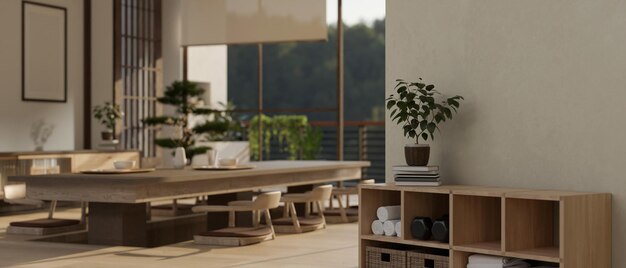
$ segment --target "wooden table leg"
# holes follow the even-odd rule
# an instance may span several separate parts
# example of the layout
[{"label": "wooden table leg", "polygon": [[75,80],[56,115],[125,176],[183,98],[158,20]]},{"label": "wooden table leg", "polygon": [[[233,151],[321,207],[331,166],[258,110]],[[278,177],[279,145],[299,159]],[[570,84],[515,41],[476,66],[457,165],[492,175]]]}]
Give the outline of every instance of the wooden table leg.
[{"label": "wooden table leg", "polygon": [[89,202],[89,209],[88,232],[88,244],[109,245],[136,246],[147,246],[148,242],[147,233],[147,216],[145,203],[133,204],[109,203],[105,203]]},{"label": "wooden table leg", "polygon": [[176,217],[159,219],[150,221],[146,207],[146,203],[131,204],[111,203],[101,203],[89,202],[88,239],[88,244],[124,246],[154,247],[192,240],[194,235],[202,232],[206,230],[207,222],[207,216],[200,214],[195,214]]}]

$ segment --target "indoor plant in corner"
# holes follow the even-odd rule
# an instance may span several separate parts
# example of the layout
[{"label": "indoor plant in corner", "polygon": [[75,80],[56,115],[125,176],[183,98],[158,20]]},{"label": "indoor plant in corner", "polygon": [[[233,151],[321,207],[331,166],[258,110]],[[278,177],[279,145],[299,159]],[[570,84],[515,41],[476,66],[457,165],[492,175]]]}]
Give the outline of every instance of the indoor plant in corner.
[{"label": "indoor plant in corner", "polygon": [[428,165],[430,153],[430,144],[420,144],[420,138],[424,141],[433,140],[435,131],[439,131],[439,124],[447,120],[452,119],[453,112],[457,112],[463,97],[459,95],[447,98],[444,98],[442,94],[438,92],[433,84],[425,84],[420,77],[417,82],[412,82],[401,79],[396,80],[397,83],[394,89],[396,93],[389,96],[386,100],[386,108],[391,111],[390,118],[403,128],[403,132],[405,137],[416,140],[414,144],[407,144],[405,147],[405,157],[406,161],[409,166],[424,166]]},{"label": "indoor plant in corner", "polygon": [[106,101],[104,105],[99,105],[94,107],[93,112],[94,117],[107,129],[101,132],[101,136],[103,141],[110,141],[115,139],[114,130],[117,120],[122,118],[123,115],[118,104],[113,104]]}]

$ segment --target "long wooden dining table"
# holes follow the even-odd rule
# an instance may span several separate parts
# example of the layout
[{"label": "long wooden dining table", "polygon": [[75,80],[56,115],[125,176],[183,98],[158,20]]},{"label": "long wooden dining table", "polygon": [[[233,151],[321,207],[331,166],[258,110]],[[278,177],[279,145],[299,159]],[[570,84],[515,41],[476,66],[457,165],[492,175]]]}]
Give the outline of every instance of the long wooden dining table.
[{"label": "long wooden dining table", "polygon": [[203,215],[193,214],[185,216],[161,219],[151,219],[148,207],[150,202],[203,196],[213,196],[207,200],[211,204],[224,204],[237,198],[237,193],[255,190],[268,187],[285,186],[301,191],[309,189],[316,184],[357,179],[361,178],[362,169],[371,165],[366,161],[266,161],[249,163],[255,168],[239,170],[196,170],[190,167],[183,169],[158,169],[152,172],[125,174],[88,174],[76,173],[45,175],[17,176],[9,177],[9,181],[26,183],[26,198],[42,200],[73,201],[88,202],[89,210],[87,235],[89,244],[153,247],[190,240],[193,235],[212,227],[225,224],[226,215]]}]

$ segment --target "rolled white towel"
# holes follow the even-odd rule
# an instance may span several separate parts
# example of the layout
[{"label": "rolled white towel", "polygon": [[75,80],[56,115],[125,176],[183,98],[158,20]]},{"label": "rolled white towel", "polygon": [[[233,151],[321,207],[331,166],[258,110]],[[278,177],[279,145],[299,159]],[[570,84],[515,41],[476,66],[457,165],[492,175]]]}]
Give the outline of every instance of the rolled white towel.
[{"label": "rolled white towel", "polygon": [[493,264],[473,263],[468,263],[467,268],[500,268],[504,267],[509,268],[529,268],[530,266],[529,264],[524,262],[524,263],[519,264],[511,266],[504,266],[501,264]]},{"label": "rolled white towel", "polygon": [[398,220],[400,219],[401,211],[400,206],[382,206],[384,207],[379,207],[377,210],[377,215],[378,219],[384,222],[384,221],[393,220]]},{"label": "rolled white towel", "polygon": [[383,235],[384,233],[384,229],[383,222],[379,220],[374,220],[371,226],[373,234],[378,235]]},{"label": "rolled white towel", "polygon": [[530,267],[530,265],[522,260],[523,259],[493,256],[478,254],[474,254],[469,256],[468,263],[472,265],[471,267],[468,264],[468,268],[482,268],[500,267],[515,268],[519,268]]},{"label": "rolled white towel", "polygon": [[468,263],[467,268],[501,268],[503,267],[502,264],[493,264],[475,263]]},{"label": "rolled white towel", "polygon": [[476,264],[496,264],[501,265],[505,263],[506,263],[505,258],[503,257],[478,254],[474,254],[469,256],[468,261],[469,263]]},{"label": "rolled white towel", "polygon": [[383,224],[384,234],[387,236],[396,236],[395,225],[400,221],[398,220],[388,220],[390,221],[385,221]]},{"label": "rolled white towel", "polygon": [[401,237],[401,221],[399,221],[395,224],[395,228],[396,234],[398,237]]}]

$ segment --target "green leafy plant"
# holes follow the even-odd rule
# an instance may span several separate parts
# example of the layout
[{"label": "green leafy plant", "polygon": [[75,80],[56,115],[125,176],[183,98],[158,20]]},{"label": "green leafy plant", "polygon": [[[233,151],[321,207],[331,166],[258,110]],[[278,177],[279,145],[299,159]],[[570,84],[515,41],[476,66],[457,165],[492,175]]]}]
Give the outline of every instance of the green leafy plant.
[{"label": "green leafy plant", "polygon": [[[440,131],[439,124],[448,120],[452,119],[453,113],[456,113],[460,105],[460,101],[465,99],[458,95],[448,98],[444,98],[442,94],[436,90],[434,85],[424,83],[420,77],[418,82],[411,82],[400,79],[396,80],[397,83],[394,89],[397,94],[391,94],[386,100],[386,108],[391,111],[390,118],[403,128],[404,137],[414,139],[418,145],[420,138],[425,141],[429,139],[434,140],[434,132]],[[443,98],[442,100],[436,98]]]},{"label": "green leafy plant", "polygon": [[262,128],[262,135],[263,153],[265,154],[265,158],[268,159],[271,151],[270,147],[272,135],[272,119],[268,116],[261,114],[261,116],[255,116],[249,121],[248,130],[248,138],[250,146],[251,154],[252,159],[258,160],[260,159],[259,150],[259,139],[258,141],[259,133],[259,120],[261,120]]},{"label": "green leafy plant", "polygon": [[[205,146],[195,146],[196,139],[205,139],[219,136],[222,137],[229,129],[231,122],[227,117],[232,111],[204,108],[198,106],[198,98],[204,94],[205,90],[201,88],[195,83],[187,81],[175,81],[164,91],[164,96],[157,99],[159,103],[176,107],[174,115],[159,116],[146,118],[141,121],[145,124],[152,126],[170,126],[180,128],[182,135],[176,138],[161,138],[155,139],[155,144],[164,148],[169,148],[184,147],[187,158],[191,159],[194,155],[206,153],[210,148]],[[192,127],[189,126],[189,118],[193,115],[198,115],[205,116],[213,120],[208,119],[203,122]]]},{"label": "green leafy plant", "polygon": [[[279,115],[271,117],[262,115],[263,131],[263,152],[269,159],[271,140],[274,139],[278,142],[281,152],[287,152],[290,160],[300,159],[301,160],[309,160],[314,159],[321,150],[321,144],[322,134],[321,130],[310,125],[306,116],[298,115]],[[248,134],[253,159],[259,159],[258,129],[259,117],[255,116],[250,122]]]},{"label": "green leafy plant", "polygon": [[303,138],[301,143],[302,153],[302,159],[307,160],[314,160],[321,151],[321,145],[323,134],[319,127],[315,127],[308,125],[304,130],[303,134]]},{"label": "green leafy plant", "polygon": [[123,114],[118,104],[113,104],[106,101],[104,105],[98,105],[93,108],[93,114],[94,118],[98,120],[100,124],[101,124],[111,131],[115,128],[116,122],[118,119],[122,118]]}]

